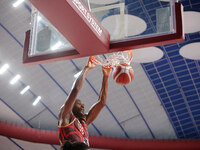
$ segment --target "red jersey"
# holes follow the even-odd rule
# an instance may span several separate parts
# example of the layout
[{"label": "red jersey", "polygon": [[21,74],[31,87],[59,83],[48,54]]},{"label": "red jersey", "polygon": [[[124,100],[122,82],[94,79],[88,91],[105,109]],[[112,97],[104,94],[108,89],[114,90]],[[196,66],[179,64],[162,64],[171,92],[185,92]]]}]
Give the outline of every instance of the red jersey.
[{"label": "red jersey", "polygon": [[79,121],[78,118],[74,117],[72,117],[71,121],[68,125],[64,126],[58,126],[59,138],[60,143],[61,145],[64,141],[77,142],[82,142],[88,145],[89,145],[89,139],[88,141],[89,136],[88,134],[87,125],[85,121],[83,120]]}]

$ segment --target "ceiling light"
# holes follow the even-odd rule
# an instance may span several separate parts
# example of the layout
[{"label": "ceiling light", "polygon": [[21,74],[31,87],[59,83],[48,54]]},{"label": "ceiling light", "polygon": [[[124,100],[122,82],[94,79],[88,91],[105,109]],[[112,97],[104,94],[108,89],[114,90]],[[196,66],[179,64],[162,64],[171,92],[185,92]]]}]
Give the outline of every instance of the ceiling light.
[{"label": "ceiling light", "polygon": [[21,77],[19,74],[15,76],[10,82],[11,85],[12,83],[12,85],[16,83]]},{"label": "ceiling light", "polygon": [[29,87],[31,86],[26,86],[20,93],[22,95],[31,88]]},{"label": "ceiling light", "polygon": [[8,64],[4,64],[1,68],[0,70],[0,74],[3,74],[9,67],[9,65]]},{"label": "ceiling light", "polygon": [[183,15],[184,19],[183,17],[184,23],[183,21],[184,27],[184,32],[186,33],[190,33],[199,32],[200,30],[200,21],[199,16],[200,18],[200,12],[192,11],[185,11],[184,10]]},{"label": "ceiling light", "polygon": [[40,101],[41,97],[42,96],[38,96],[33,103],[33,107],[34,106]]},{"label": "ceiling light", "polygon": [[25,1],[23,0],[17,0],[14,4],[13,2],[13,7],[17,7],[18,6],[23,2]]},{"label": "ceiling light", "polygon": [[188,59],[197,60],[197,61],[200,60],[200,52],[199,48],[200,46],[200,42],[194,42],[196,43],[191,43],[183,46],[182,48],[181,46],[180,52],[179,50],[180,55]]},{"label": "ceiling light", "polygon": [[55,45],[51,47],[51,50],[55,50],[59,48],[62,44],[61,40],[60,42],[59,40]]},{"label": "ceiling light", "polygon": [[132,60],[134,61],[132,62],[139,63],[147,63],[156,61],[162,58],[164,54],[162,50],[156,47],[146,47],[148,48],[144,48],[136,49],[132,50],[133,56]]},{"label": "ceiling light", "polygon": [[82,71],[79,72],[74,75],[74,78],[76,78],[80,75]]}]

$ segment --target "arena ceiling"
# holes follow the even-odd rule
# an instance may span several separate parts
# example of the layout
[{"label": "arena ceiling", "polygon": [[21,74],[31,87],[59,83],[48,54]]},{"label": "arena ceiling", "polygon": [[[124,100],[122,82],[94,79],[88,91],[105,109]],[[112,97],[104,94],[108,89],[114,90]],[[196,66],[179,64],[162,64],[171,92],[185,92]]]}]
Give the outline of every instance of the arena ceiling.
[{"label": "arena ceiling", "polygon": [[[198,23],[200,16],[200,4],[199,0],[180,0],[184,7],[185,42],[159,46],[155,48],[146,48],[153,53],[147,54],[156,56],[160,59],[150,63],[151,59],[144,63],[132,62],[132,66],[135,72],[135,76],[133,82],[125,86],[117,85],[114,80],[110,76],[107,104],[96,120],[89,127],[89,133],[92,135],[98,135],[125,138],[148,139],[193,139],[200,138],[200,58],[199,50],[200,44],[200,23]],[[16,8],[13,7],[14,0],[0,0],[0,67],[7,63],[10,66],[6,72],[0,75],[0,121],[2,121],[33,128],[57,131],[57,122],[59,109],[66,99],[70,92],[73,82],[75,79],[74,75],[82,69],[87,62],[88,58],[82,58],[37,65],[29,66],[22,64],[23,47],[25,36],[25,32],[31,28],[30,22],[31,18],[30,9],[30,3],[27,1]],[[84,102],[86,111],[97,101],[101,86],[102,74],[101,67],[98,66],[92,70],[88,74],[78,98]],[[53,149],[58,150],[60,146],[31,143],[14,139],[7,137],[0,136],[1,149],[22,149]],[[137,6],[145,8],[146,24],[154,17],[150,15],[150,10],[165,5],[164,1],[154,0],[154,2],[144,4],[134,1],[134,4],[141,4]],[[12,85],[8,82],[17,74],[21,75],[20,79],[16,84]],[[30,90],[21,96],[20,91],[29,84]],[[31,105],[38,96],[42,96],[40,102],[35,106]],[[157,54],[152,52],[156,50],[160,50]],[[145,53],[145,48],[142,52]],[[139,52],[140,50],[134,51]]]}]

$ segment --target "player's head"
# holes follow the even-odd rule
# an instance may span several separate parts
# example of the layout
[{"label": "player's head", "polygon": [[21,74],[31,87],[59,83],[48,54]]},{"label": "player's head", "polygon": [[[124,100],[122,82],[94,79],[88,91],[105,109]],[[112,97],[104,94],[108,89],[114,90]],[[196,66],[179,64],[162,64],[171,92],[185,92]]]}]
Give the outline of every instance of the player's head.
[{"label": "player's head", "polygon": [[62,144],[61,149],[62,150],[89,150],[88,144],[87,146],[85,143],[80,142],[76,142],[72,143],[68,141],[66,141]]},{"label": "player's head", "polygon": [[83,117],[84,113],[84,105],[80,99],[76,99],[76,100],[73,107],[72,111],[75,116],[79,118]]}]

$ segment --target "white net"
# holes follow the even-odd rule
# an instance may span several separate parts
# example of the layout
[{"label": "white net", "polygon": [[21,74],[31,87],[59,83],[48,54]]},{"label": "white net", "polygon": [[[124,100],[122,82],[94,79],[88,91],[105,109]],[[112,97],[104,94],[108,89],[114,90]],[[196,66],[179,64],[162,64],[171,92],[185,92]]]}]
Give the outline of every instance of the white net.
[{"label": "white net", "polygon": [[122,52],[119,52],[105,55],[98,55],[93,57],[94,60],[93,61],[97,64],[101,65],[105,67],[115,67],[119,65],[124,63],[129,64],[130,64],[132,58],[132,54],[131,51],[126,51]]}]

